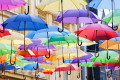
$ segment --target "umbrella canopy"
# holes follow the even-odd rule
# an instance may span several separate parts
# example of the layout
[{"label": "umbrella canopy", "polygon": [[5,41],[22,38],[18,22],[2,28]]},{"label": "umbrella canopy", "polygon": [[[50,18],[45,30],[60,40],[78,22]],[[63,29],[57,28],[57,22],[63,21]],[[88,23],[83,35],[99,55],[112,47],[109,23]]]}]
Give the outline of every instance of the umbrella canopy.
[{"label": "umbrella canopy", "polygon": [[[60,33],[59,31],[58,33],[58,29],[59,27],[61,31],[62,29],[60,27],[53,25],[48,25],[48,29],[44,29],[36,31],[32,31],[25,36],[28,38],[34,39],[41,38],[50,38],[54,36],[63,36],[69,34],[67,33],[71,33],[69,31],[65,29],[64,31]],[[39,36],[40,35],[42,36]]]},{"label": "umbrella canopy", "polygon": [[[42,1],[38,7],[39,8],[44,11],[62,11],[61,6],[63,6],[63,11],[64,10],[76,9],[80,9],[80,8],[85,6],[86,4],[87,6],[87,2],[83,0],[71,0],[73,1],[69,0],[63,0],[63,1],[61,4],[61,1],[59,0],[51,0],[53,1],[49,0],[44,0],[46,1]],[[54,6],[55,6],[55,7],[54,8]],[[62,4],[63,3],[63,5]]]},{"label": "umbrella canopy", "polygon": [[98,24],[89,24],[91,25],[86,25],[80,28],[79,31],[75,31],[76,34],[81,37],[88,39],[92,41],[104,40],[108,40],[115,37],[119,37],[118,36],[111,28],[106,25]]},{"label": "umbrella canopy", "polygon": [[[9,54],[11,53],[11,45],[7,44],[0,44],[0,55],[4,55]],[[15,48],[12,47],[13,51],[12,49],[12,53],[14,53],[16,52]]]},{"label": "umbrella canopy", "polygon": [[[74,44],[77,43],[77,36],[75,34],[72,34],[72,33],[69,34],[64,36],[57,36],[57,37],[52,37],[49,39],[49,44],[62,45],[62,44],[66,44],[66,45],[64,45],[65,47],[66,45],[72,45],[74,43]],[[95,44],[95,42],[93,42],[87,39],[79,37],[79,40],[80,42],[82,41],[83,43],[82,45],[86,46],[85,45],[92,45]],[[48,44],[48,41],[47,40],[46,41],[43,41],[43,44],[47,45]],[[71,44],[72,43],[72,44]]]},{"label": "umbrella canopy", "polygon": [[[23,70],[34,71],[36,70],[32,67],[37,67],[37,64],[29,64],[20,69]],[[39,70],[46,70],[44,68],[40,67],[39,68]],[[38,65],[40,66],[40,64]]]},{"label": "umbrella canopy", "polygon": [[[26,57],[37,57],[37,51],[32,50],[32,51],[28,49],[27,51],[21,50],[19,50],[15,53],[18,55],[20,55]],[[49,52],[47,50],[43,49],[42,49],[38,52],[38,56],[42,56],[49,55]],[[55,53],[51,50],[49,51],[51,52],[50,55],[54,55]]]},{"label": "umbrella canopy", "polygon": [[[11,44],[11,42],[12,40],[12,44],[16,45],[23,44],[24,44],[24,35],[19,33],[10,31],[10,34],[12,34],[1,38],[0,41],[1,44]],[[30,39],[26,38],[25,39],[25,43],[27,44],[31,44],[32,43]],[[18,37],[18,35],[19,35],[19,36]]]},{"label": "umbrella canopy", "polygon": [[111,65],[113,66],[108,66],[108,69],[111,69],[115,71],[116,70],[120,70],[120,67],[119,66]]},{"label": "umbrella canopy", "polygon": [[70,71],[71,70],[72,71],[77,70],[81,70],[81,68],[74,64],[64,64],[59,66],[57,66],[59,67],[54,70],[57,71]]},{"label": "umbrella canopy", "polygon": [[[60,24],[62,21],[62,19],[64,23],[72,23],[76,24],[80,23],[78,24],[83,23],[95,23],[99,21],[101,21],[97,16],[97,15],[90,11],[89,12],[89,18],[88,16],[88,12],[89,11],[80,9],[78,10],[68,10],[63,13],[63,20],[62,18],[62,14],[58,15],[55,20],[56,22],[57,20]],[[78,23],[78,21],[79,21],[79,22]]]},{"label": "umbrella canopy", "polygon": [[9,18],[3,23],[5,26],[5,28],[14,30],[18,31],[31,30],[32,30],[36,31],[41,29],[48,28],[47,25],[40,17],[33,15],[19,14],[20,15],[16,15]]},{"label": "umbrella canopy", "polygon": [[46,69],[48,70],[39,71],[45,74],[51,74],[52,75],[55,70],[56,69]]},{"label": "umbrella canopy", "polygon": [[109,66],[114,65],[114,66],[119,64],[117,63],[108,63],[106,64],[102,63],[96,62],[92,65],[97,67],[102,66]]},{"label": "umbrella canopy", "polygon": [[80,63],[79,66],[82,67],[96,67],[92,65],[95,63],[93,62],[90,62],[86,63]]},{"label": "umbrella canopy", "polygon": [[81,63],[85,62],[88,63],[86,62],[91,62],[93,61],[89,59],[93,56],[91,53],[92,52],[86,52],[87,55],[80,57],[76,58],[71,62],[74,63],[78,63],[78,59],[80,64]]},{"label": "umbrella canopy", "polygon": [[[120,1],[118,0],[92,0],[89,4],[88,6],[96,9],[112,9],[112,6],[111,7],[112,3],[114,7],[113,8],[116,9],[120,9],[119,2],[120,4]],[[110,5],[106,5],[106,3],[108,4]]]},{"label": "umbrella canopy", "polygon": [[[51,61],[55,61],[59,59],[60,60],[64,59],[63,58],[63,55],[65,60],[66,60],[70,58],[71,59],[76,58],[77,56],[76,52],[77,54],[77,49],[75,48],[63,48],[63,50],[62,49],[58,50],[54,53],[56,53],[56,55],[48,59],[49,58],[44,58],[43,60]],[[87,55],[87,54],[80,50],[78,50],[78,57],[80,57]],[[61,52],[63,51],[63,53]],[[70,56],[70,57],[69,58],[69,56]]]},{"label": "umbrella canopy", "polygon": [[[3,36],[11,35],[7,29],[5,29],[4,33],[0,33],[0,38],[5,37]],[[0,30],[3,31],[3,27],[0,23]]]},{"label": "umbrella canopy", "polygon": [[[38,39],[34,39],[36,40],[31,40],[33,43],[25,46],[26,49],[35,50],[37,50],[38,47],[38,51],[40,49],[48,49],[48,45],[45,45],[41,44],[42,41]],[[53,45],[49,45],[49,49],[56,49]],[[24,45],[22,45],[18,48],[21,50],[25,49],[24,48]]]},{"label": "umbrella canopy", "polygon": [[[98,62],[107,64],[108,63],[118,63],[120,61],[114,59],[119,55],[117,52],[108,50],[109,51],[103,50],[105,51],[99,51],[97,54],[99,53],[99,57],[96,57],[94,56],[90,59],[94,62]],[[107,53],[111,58],[108,60],[107,57]]]},{"label": "umbrella canopy", "polygon": [[14,0],[0,0],[0,5],[1,3],[0,10],[9,10],[13,9],[17,7],[24,6],[26,5],[26,2],[23,0],[16,0],[18,1]]},{"label": "umbrella canopy", "polygon": [[[10,63],[3,63],[1,64],[0,65],[0,70],[14,70],[15,69],[15,71],[19,69],[19,68],[13,68],[16,66],[8,65]],[[5,68],[4,66],[5,64]]]},{"label": "umbrella canopy", "polygon": [[[52,64],[52,62],[48,61],[43,61],[43,57],[44,59],[43,55],[42,57],[38,57],[38,63],[44,64],[42,63],[48,64]],[[25,57],[21,60],[25,60],[33,62],[37,62],[37,58],[35,57]]]},{"label": "umbrella canopy", "polygon": [[113,38],[107,41],[104,41],[99,47],[103,48],[104,49],[109,49],[120,50],[119,46],[120,48],[120,37],[115,37],[117,38]]},{"label": "umbrella canopy", "polygon": [[119,17],[120,19],[120,10],[115,10],[113,13],[113,21],[112,18],[112,12],[107,15],[103,18],[103,21],[108,22],[106,23],[111,24],[113,22],[115,24],[120,24]]}]

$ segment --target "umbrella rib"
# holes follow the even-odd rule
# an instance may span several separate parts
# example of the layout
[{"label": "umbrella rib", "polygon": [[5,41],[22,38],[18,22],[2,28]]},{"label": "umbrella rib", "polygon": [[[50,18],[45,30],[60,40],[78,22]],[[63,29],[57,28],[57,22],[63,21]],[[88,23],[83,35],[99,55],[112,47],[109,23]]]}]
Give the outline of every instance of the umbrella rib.
[{"label": "umbrella rib", "polygon": [[107,35],[106,30],[105,32],[107,39],[108,41],[109,39]]},{"label": "umbrella rib", "polygon": [[19,30],[19,29],[21,21],[20,22],[18,28],[18,32]]},{"label": "umbrella rib", "polygon": [[37,31],[35,26],[33,22],[32,22],[35,29],[35,31]]}]

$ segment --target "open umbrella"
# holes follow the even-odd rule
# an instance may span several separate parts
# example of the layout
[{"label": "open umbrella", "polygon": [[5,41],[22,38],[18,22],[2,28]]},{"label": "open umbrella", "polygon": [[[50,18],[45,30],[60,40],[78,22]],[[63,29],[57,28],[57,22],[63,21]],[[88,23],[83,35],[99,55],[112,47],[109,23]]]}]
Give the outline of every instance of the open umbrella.
[{"label": "open umbrella", "polygon": [[[41,10],[44,10],[44,11],[61,11],[62,12],[62,19],[63,19],[63,12],[64,10],[70,10],[70,9],[80,9],[82,7],[84,8],[85,5],[87,5],[87,2],[83,0],[72,0],[72,1],[71,0],[55,0],[55,1],[52,1],[52,3],[51,2],[49,4],[47,3],[47,5],[43,5],[42,3],[38,8],[40,8]],[[62,30],[60,31],[59,27],[58,30],[59,32],[63,32],[64,31],[64,25],[62,20]],[[47,0],[46,2],[48,2]],[[56,7],[54,7],[55,5]],[[50,1],[50,0],[49,0]],[[67,5],[67,6],[66,5]]]},{"label": "open umbrella", "polygon": [[[97,9],[108,9],[112,10],[111,14],[110,12],[111,16],[112,28],[113,30],[117,30],[114,28],[113,22],[114,24],[114,17],[113,19],[114,15],[114,11],[113,13],[114,10],[119,9],[120,9],[119,4],[120,1],[118,0],[94,0],[89,3],[89,7],[91,7]],[[105,2],[106,3],[110,4],[106,6]],[[103,10],[103,14],[104,14],[104,10]],[[103,19],[103,21],[104,21],[104,20]]]},{"label": "open umbrella", "polygon": [[[103,50],[105,51],[99,51],[97,54],[99,53],[99,57],[96,57],[94,56],[90,59],[94,62],[98,62],[107,64],[108,63],[118,63],[120,61],[114,59],[119,55],[117,52],[108,50],[109,51]],[[107,56],[110,56],[111,57],[108,61]]]},{"label": "open umbrella", "polygon": [[[9,31],[6,29],[3,31],[3,26],[0,24],[0,31],[1,29],[0,34],[0,38],[1,38],[5,36],[10,35]],[[1,32],[5,32],[3,33]]]},{"label": "open umbrella", "polygon": [[[111,28],[106,25],[98,24],[89,24],[91,25],[86,25],[82,27],[77,31],[75,31],[76,34],[81,37],[88,39],[92,41],[104,40],[108,40],[115,37],[119,37],[118,36]],[[100,55],[98,53],[98,56],[96,54],[96,43],[95,46],[95,56],[97,57]]]},{"label": "open umbrella", "polygon": [[[0,5],[1,3],[0,9],[2,12],[2,20],[4,23],[3,14],[3,10],[9,10],[19,7],[27,5],[25,4],[27,3],[23,0],[16,0],[18,1],[14,0],[3,0],[5,1],[1,0],[0,1]],[[5,32],[4,25],[3,23],[3,29],[1,29],[0,33],[4,33]]]},{"label": "open umbrella", "polygon": [[[14,30],[19,31],[24,31],[24,47],[25,45],[25,30],[32,30],[36,31],[42,29],[47,28],[47,24],[39,17],[34,15],[22,14],[18,14],[20,15],[16,15],[9,18],[3,23],[5,28]],[[25,51],[25,48],[24,49]]]}]

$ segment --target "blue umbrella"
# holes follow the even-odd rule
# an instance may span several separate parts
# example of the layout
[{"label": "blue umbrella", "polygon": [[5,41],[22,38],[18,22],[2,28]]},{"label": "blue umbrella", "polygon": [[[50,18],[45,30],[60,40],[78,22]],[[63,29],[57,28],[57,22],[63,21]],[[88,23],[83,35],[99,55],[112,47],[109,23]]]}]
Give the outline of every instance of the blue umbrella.
[{"label": "blue umbrella", "polygon": [[[14,30],[19,31],[24,31],[24,37],[25,37],[25,30],[31,30],[36,31],[42,29],[48,28],[47,23],[46,25],[46,21],[45,23],[40,17],[34,15],[24,14],[18,14],[20,15],[16,15],[9,18],[3,23],[5,28]],[[25,38],[24,38],[24,42],[25,42]],[[25,47],[25,43],[24,44]]]},{"label": "blue umbrella", "polygon": [[115,31],[118,36],[120,37],[120,32],[116,31]]},{"label": "blue umbrella", "polygon": [[[113,10],[120,9],[119,2],[120,4],[120,0],[94,0],[90,2],[88,6],[96,9],[111,9],[112,11],[112,28],[113,30],[117,30],[116,28],[114,29],[113,22]],[[108,5],[106,5],[107,2]],[[103,11],[104,13],[104,10]]]},{"label": "blue umbrella", "polygon": [[[89,4],[88,6],[96,9],[112,9],[112,5],[111,7],[112,3],[114,6],[113,5],[114,9],[120,9],[119,2],[120,4],[120,0],[92,0]],[[107,2],[108,5],[106,5]]]},{"label": "blue umbrella", "polygon": [[[37,66],[36,64],[29,64],[20,69],[23,70],[34,71],[36,70],[32,68],[34,67],[38,67]],[[39,70],[46,70],[44,68],[40,67],[39,68]],[[38,65],[40,66],[40,64]]]}]

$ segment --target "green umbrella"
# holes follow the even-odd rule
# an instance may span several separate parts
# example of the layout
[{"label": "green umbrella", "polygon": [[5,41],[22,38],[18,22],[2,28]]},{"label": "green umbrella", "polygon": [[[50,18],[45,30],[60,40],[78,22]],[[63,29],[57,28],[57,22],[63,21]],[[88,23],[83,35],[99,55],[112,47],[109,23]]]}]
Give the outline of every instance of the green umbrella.
[{"label": "green umbrella", "polygon": [[[74,34],[70,33],[70,34],[64,36],[60,36],[52,37],[49,39],[49,44],[51,44],[60,45],[65,44],[70,45],[72,43],[77,43],[77,36]],[[95,44],[95,42],[93,42],[87,39],[80,37],[79,38],[79,42],[82,42],[82,46],[91,45]],[[44,40],[43,43],[45,45],[47,45],[48,44],[48,40]]]},{"label": "green umbrella", "polygon": [[79,66],[82,67],[96,67],[92,65],[95,63],[93,62],[90,62],[86,63],[79,63]]},{"label": "green umbrella", "polygon": [[120,10],[115,10],[113,13],[113,21],[112,18],[112,12],[108,14],[108,15],[103,18],[103,22],[104,21],[110,24],[113,22],[115,24],[120,24]]},{"label": "green umbrella", "polygon": [[16,58],[20,60],[21,61],[16,62],[16,65],[23,65],[34,64],[34,62],[30,62],[25,60],[21,60],[25,57],[22,56],[20,56]]},{"label": "green umbrella", "polygon": [[[9,54],[11,53],[11,45],[7,44],[0,44],[0,55],[4,55]],[[12,53],[13,53],[17,52],[16,51],[14,47]]]},{"label": "green umbrella", "polygon": [[[98,62],[107,64],[108,63],[118,63],[119,61],[114,59],[118,56],[120,55],[117,53],[118,52],[107,50],[109,51],[105,50],[103,51],[99,51],[97,54],[99,53],[99,57],[96,57],[94,56],[90,59],[94,62]],[[108,55],[111,57],[108,61],[107,57],[107,51],[108,53]]]}]

